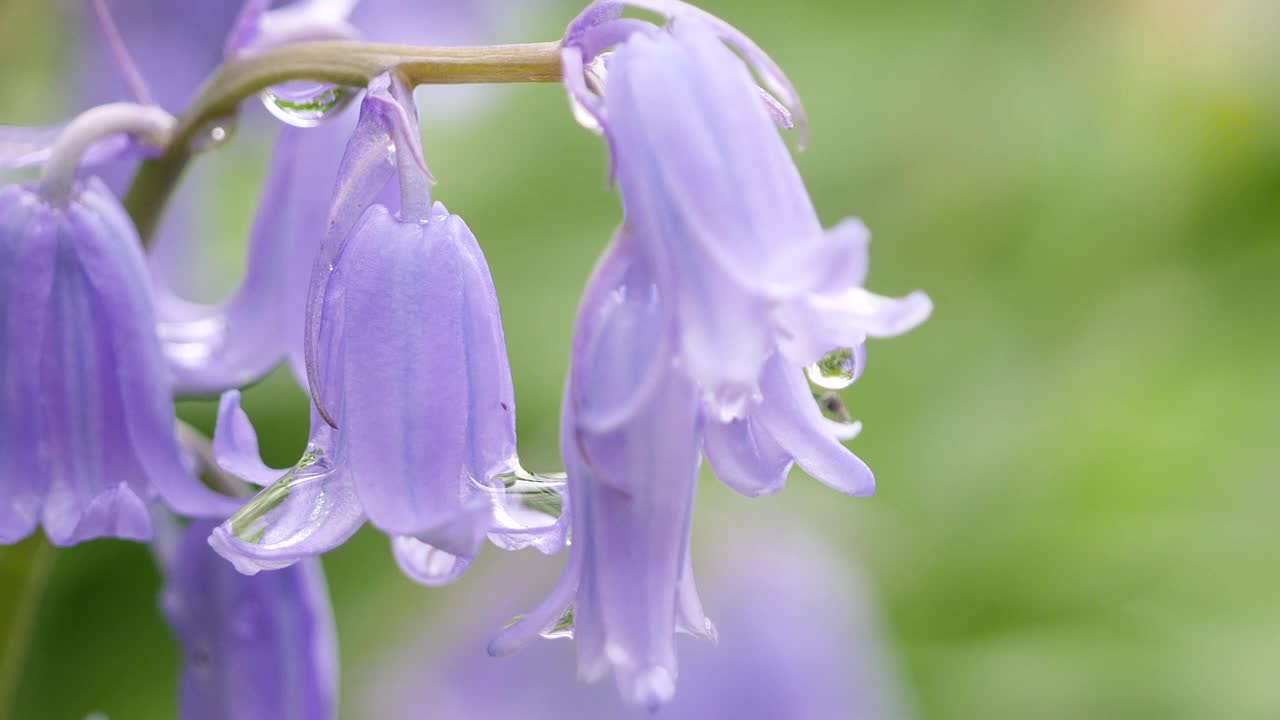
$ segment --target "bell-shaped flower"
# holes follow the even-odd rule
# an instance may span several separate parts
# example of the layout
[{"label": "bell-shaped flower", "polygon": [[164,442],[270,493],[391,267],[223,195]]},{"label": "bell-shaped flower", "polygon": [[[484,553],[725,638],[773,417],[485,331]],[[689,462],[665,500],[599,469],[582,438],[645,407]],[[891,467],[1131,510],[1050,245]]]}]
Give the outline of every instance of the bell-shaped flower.
[{"label": "bell-shaped flower", "polygon": [[279,572],[248,577],[237,572],[210,549],[206,539],[214,524],[209,521],[198,521],[155,544],[166,579],[160,604],[182,650],[183,662],[178,695],[179,720],[324,720],[336,717],[338,669],[335,625],[320,561],[312,559]]},{"label": "bell-shaped flower", "polygon": [[152,535],[147,505],[158,500],[182,516],[224,516],[235,508],[235,501],[205,488],[183,464],[175,434],[175,416],[156,333],[146,271],[136,231],[117,199],[95,177],[71,185],[67,197],[49,201],[41,189],[12,185],[0,191],[0,542],[13,543],[31,533],[39,523],[54,545],[68,545],[103,536],[142,540]]},{"label": "bell-shaped flower", "polygon": [[[505,488],[520,472],[516,454],[513,391],[495,290],[480,247],[462,219],[430,201],[415,112],[407,88],[386,74],[373,81],[362,105],[360,125],[348,144],[326,234],[317,255],[308,306],[307,371],[313,394],[312,432],[307,452],[293,470],[271,470],[258,459],[256,437],[233,392],[223,396],[214,443],[215,458],[224,469],[267,488],[213,533],[209,541],[244,573],[277,568],[331,549],[349,537],[365,520],[392,536],[396,558],[411,577],[426,584],[447,583],[462,573],[487,535],[506,548],[533,545],[550,552],[563,542],[563,528],[545,513],[527,511]],[[401,194],[397,212],[370,202],[394,176]]]},{"label": "bell-shaped flower", "polygon": [[[285,360],[304,384],[303,329],[311,263],[326,232],[331,195],[339,176],[344,147],[356,124],[356,113],[344,110],[360,90],[310,82],[295,82],[272,88],[271,95],[282,102],[272,111],[287,120],[279,130],[248,241],[244,276],[238,288],[221,304],[194,302],[183,297],[183,278],[204,250],[191,246],[190,232],[172,238],[173,221],[162,224],[153,255],[164,254],[163,263],[152,257],[159,283],[156,301],[164,350],[178,394],[211,395],[253,383]],[[511,22],[512,11],[494,12],[492,0],[462,4],[447,0],[430,0],[428,10],[416,3],[411,10],[395,0],[309,0],[273,7],[263,0],[245,1],[225,41],[226,55],[244,56],[294,42],[362,37],[379,42],[467,44]],[[153,54],[144,47],[140,62],[145,72],[164,78],[164,69],[155,66]],[[326,107],[300,115],[287,110],[289,103]],[[432,22],[406,22],[406,17],[429,13]],[[0,159],[6,140],[0,131]],[[454,113],[453,105],[435,111]],[[201,36],[201,48],[211,39]]]},{"label": "bell-shaped flower", "polygon": [[[680,320],[676,343],[679,354],[714,418],[743,417],[760,395],[759,378],[767,360],[779,348],[796,368],[811,364],[833,349],[858,345],[865,337],[899,332],[925,318],[931,306],[922,292],[897,301],[862,290],[867,236],[860,222],[848,221],[824,232],[789,151],[775,127],[775,117],[791,118],[778,101],[762,102],[761,91],[746,62],[725,45],[726,39],[755,64],[767,84],[795,107],[794,93],[780,72],[753,43],[720,21],[681,3],[654,0],[625,3],[668,14],[672,21],[662,28],[631,18],[613,18],[616,2],[598,3],[573,24],[566,38],[565,80],[577,104],[586,110],[607,137],[627,223]],[[602,96],[592,92],[581,78],[582,68],[614,45],[604,72],[593,76]]]},{"label": "bell-shaped flower", "polygon": [[674,331],[670,311],[643,258],[623,231],[602,260],[586,290],[575,331],[572,367],[562,410],[562,445],[572,502],[573,538],[565,574],[545,602],[492,641],[489,651],[497,656],[513,652],[534,636],[571,625],[578,648],[579,675],[591,681],[612,670],[622,696],[631,704],[654,709],[674,696],[677,671],[673,634],[678,630],[714,639],[715,631],[702,612],[693,581],[688,545],[699,459],[701,417],[697,395],[662,337]]}]

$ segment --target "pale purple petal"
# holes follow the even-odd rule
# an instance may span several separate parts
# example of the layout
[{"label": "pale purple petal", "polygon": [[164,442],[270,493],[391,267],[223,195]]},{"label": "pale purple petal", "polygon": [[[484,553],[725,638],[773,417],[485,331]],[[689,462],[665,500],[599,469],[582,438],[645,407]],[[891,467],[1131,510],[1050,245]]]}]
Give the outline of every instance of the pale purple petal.
[{"label": "pale purple petal", "polygon": [[398,566],[404,574],[419,584],[432,587],[446,585],[460,578],[469,566],[472,558],[455,555],[411,537],[395,536],[392,540],[393,553]]},{"label": "pale purple petal", "polygon": [[384,83],[382,92],[369,92],[361,106],[360,118],[355,131],[348,142],[339,169],[337,183],[332,194],[325,233],[315,257],[310,287],[307,296],[304,340],[308,382],[315,402],[324,414],[329,399],[322,393],[316,367],[321,314],[334,265],[351,231],[373,201],[396,173],[399,150],[395,143],[396,137],[408,137],[410,133],[397,125],[406,122],[406,111],[398,106]]},{"label": "pale purple petal", "polygon": [[205,488],[183,463],[174,430],[175,420],[172,397],[164,382],[164,367],[140,244],[126,212],[101,184],[91,180],[79,200],[93,216],[84,221],[102,226],[104,235],[87,235],[97,241],[88,243],[84,237],[76,244],[76,252],[97,297],[94,311],[104,313],[112,334],[112,347],[116,360],[113,383],[121,398],[123,427],[147,481],[169,508],[188,517],[226,517],[239,502]]},{"label": "pale purple petal", "polygon": [[858,496],[867,496],[874,493],[874,476],[865,463],[841,444],[829,430],[828,423],[815,403],[802,371],[788,365],[780,355],[775,355],[768,364],[761,378],[762,402],[753,412],[751,419],[794,459],[796,464],[818,480],[842,493]]},{"label": "pale purple petal", "polygon": [[248,577],[235,572],[204,543],[213,526],[208,522],[195,522],[186,529],[172,560],[162,598],[162,608],[182,647],[184,661],[179,690],[179,719],[184,720],[323,720],[337,716],[337,650],[334,623],[321,566],[314,559],[277,572]]},{"label": "pale purple petal", "polygon": [[41,508],[47,489],[47,471],[40,453],[40,393],[36,392],[53,266],[50,248],[56,227],[50,222],[32,223],[35,206],[24,189],[12,186],[0,188],[0,347],[5,348],[0,354],[0,543],[15,543],[31,533],[39,521]]},{"label": "pale purple petal", "polygon": [[323,455],[314,455],[315,449],[299,465],[305,465],[263,490],[227,521],[212,530],[208,543],[242,573],[251,575],[263,570],[276,570],[336,548],[352,536],[365,521],[349,472],[345,466],[334,463]]},{"label": "pale purple petal", "polygon": [[488,529],[486,497],[471,508],[463,502],[462,491],[472,486],[468,471],[468,436],[471,395],[465,277],[457,236],[466,226],[446,219],[423,224],[399,222],[382,206],[373,206],[347,243],[334,275],[345,291],[345,370],[343,435],[362,505],[374,525],[391,534],[414,536],[455,554],[473,556]]},{"label": "pale purple petal", "polygon": [[720,480],[742,494],[751,497],[774,494],[784,488],[792,462],[792,456],[780,447],[774,439],[749,419],[737,419],[726,423],[708,422],[705,428],[703,450],[712,469]]},{"label": "pale purple petal", "polygon": [[289,470],[268,467],[261,459],[257,435],[249,418],[241,408],[239,391],[228,391],[221,396],[219,404],[212,450],[214,460],[220,468],[247,482],[261,486],[268,486]]},{"label": "pale purple petal", "polygon": [[[578,427],[594,432],[607,432],[618,428],[636,414],[656,389],[671,362],[672,324],[670,304],[658,302],[658,286],[638,275],[645,271],[636,258],[634,245],[624,225],[618,232],[596,268],[580,306],[573,350],[575,357],[591,357],[592,361],[573,363],[574,388],[591,387],[591,394],[578,393],[574,401]],[[644,337],[648,342],[636,346],[635,337]]]},{"label": "pale purple petal", "polygon": [[469,387],[467,422],[468,472],[472,477],[483,481],[507,470],[516,459],[515,397],[496,290],[484,255],[474,235],[459,216],[447,214],[442,204],[436,203],[437,219],[432,223],[443,223],[442,232],[457,253],[462,276],[463,326],[465,341],[467,383]]}]

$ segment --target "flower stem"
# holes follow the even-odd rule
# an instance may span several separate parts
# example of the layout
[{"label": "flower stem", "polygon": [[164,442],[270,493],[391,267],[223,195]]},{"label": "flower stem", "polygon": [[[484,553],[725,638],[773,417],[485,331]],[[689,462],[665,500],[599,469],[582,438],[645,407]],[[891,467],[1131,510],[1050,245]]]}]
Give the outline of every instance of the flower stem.
[{"label": "flower stem", "polygon": [[344,41],[319,41],[282,46],[222,65],[205,84],[194,102],[182,116],[164,155],[142,164],[124,201],[145,246],[148,241],[192,153],[191,143],[210,123],[232,117],[241,101],[275,85],[299,79],[352,87],[364,87],[372,78],[393,68],[412,86],[423,84],[448,84],[557,82],[561,80],[559,42],[469,47],[426,47]]},{"label": "flower stem", "polygon": [[120,102],[94,107],[74,118],[61,132],[51,150],[40,179],[39,188],[41,195],[51,203],[62,204],[67,200],[82,156],[93,143],[107,136],[119,133],[132,133],[150,145],[168,147],[175,122],[174,118],[159,107]]},{"label": "flower stem", "polygon": [[0,594],[0,646],[0,720],[11,716],[19,680],[24,670],[37,613],[47,582],[55,551],[42,534],[37,534],[15,545],[0,547],[0,587],[4,587],[4,593]]}]

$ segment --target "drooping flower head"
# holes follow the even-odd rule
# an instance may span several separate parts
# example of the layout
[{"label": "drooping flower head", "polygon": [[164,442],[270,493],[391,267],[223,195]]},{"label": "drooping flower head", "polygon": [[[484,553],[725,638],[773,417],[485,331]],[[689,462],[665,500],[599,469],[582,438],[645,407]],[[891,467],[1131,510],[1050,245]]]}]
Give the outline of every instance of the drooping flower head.
[{"label": "drooping flower head", "polygon": [[31,533],[39,523],[54,545],[68,545],[103,536],[144,541],[152,534],[147,504],[160,501],[184,516],[224,516],[235,508],[234,501],[205,488],[182,463],[175,434],[175,418],[155,328],[147,277],[137,234],[118,200],[94,177],[63,188],[16,186],[0,188],[0,405],[0,542],[13,543]]},{"label": "drooping flower head", "polygon": [[[514,424],[514,397],[494,287],[475,237],[461,219],[429,199],[429,176],[422,159],[416,115],[408,90],[388,74],[373,80],[362,106],[360,124],[347,146],[326,232],[316,259],[308,305],[307,368],[314,399],[311,440],[305,458],[291,471],[267,469],[257,457],[256,439],[234,392],[223,396],[214,450],[224,469],[268,488],[212,534],[212,545],[244,572],[278,568],[331,549],[351,535],[366,520],[392,536],[397,559],[411,577],[431,585],[458,577],[490,533],[504,547],[538,546],[548,551],[559,547],[563,532],[540,513],[535,520],[549,527],[530,528],[527,515],[507,506],[504,478],[518,472]],[[392,180],[400,192],[396,211],[373,201]]]},{"label": "drooping flower head", "polygon": [[[761,50],[724,22],[680,2],[644,0],[627,4],[667,15],[664,27],[620,15],[624,2],[596,2],[568,27],[562,52],[565,81],[579,118],[606,138],[624,209],[623,224],[588,285],[579,313],[562,416],[562,443],[573,506],[574,541],[562,581],[542,605],[495,639],[490,648],[496,655],[510,652],[533,636],[564,624],[571,608],[581,674],[591,680],[612,669],[624,699],[651,708],[670,700],[675,690],[676,664],[672,634],[677,630],[714,636],[697,599],[687,549],[699,455],[704,452],[723,481],[748,496],[780,490],[793,463],[849,495],[870,495],[875,483],[865,464],[840,444],[860,427],[823,417],[801,371],[835,349],[859,372],[865,338],[900,333],[922,321],[931,307],[923,293],[894,301],[864,291],[867,234],[859,221],[847,221],[824,233],[776,123],[803,127],[803,116],[791,85]],[[759,88],[744,57],[756,67],[775,97]]]},{"label": "drooping flower head", "polygon": [[[712,639],[716,632],[702,612],[693,581],[688,544],[699,455],[701,416],[695,389],[657,336],[670,332],[669,313],[647,266],[628,236],[621,232],[605,255],[587,287],[575,331],[573,361],[562,410],[561,448],[569,480],[574,531],[567,568],[552,596],[490,645],[492,654],[508,654],[535,635],[552,628],[570,613],[579,655],[579,675],[591,681],[613,671],[622,696],[633,704],[654,709],[674,696],[677,671],[673,632],[677,629]],[[654,387],[640,395],[634,391],[641,378]]]},{"label": "drooping flower head", "polygon": [[[244,277],[235,291],[221,304],[191,302],[180,279],[192,273],[192,261],[204,251],[190,246],[193,232],[164,233],[176,224],[166,221],[152,255],[165,252],[167,268],[154,267],[158,278],[157,303],[163,347],[179,393],[211,396],[256,382],[285,359],[305,386],[303,331],[311,264],[326,230],[331,191],[337,179],[347,140],[354,131],[358,115],[349,108],[361,89],[301,81],[270,89],[264,102],[279,117],[289,119],[280,126],[249,238]],[[510,23],[511,10],[489,0],[465,3],[442,0],[414,4],[413,12],[430,18],[430,22],[405,22],[406,6],[395,0],[306,0],[272,7],[262,0],[246,0],[224,43],[227,56],[241,58],[296,42],[358,38],[407,44],[475,41]],[[140,59],[144,70],[158,70],[150,53]],[[280,109],[300,106],[313,108],[302,114]],[[432,107],[437,114],[453,112],[453,107]]]},{"label": "drooping flower head", "polygon": [[315,558],[284,570],[250,577],[240,574],[214,553],[206,541],[214,523],[198,520],[156,545],[166,579],[161,599],[162,609],[182,648],[183,662],[179,691],[179,720],[325,720],[336,717],[338,669],[335,626],[322,568]]},{"label": "drooping flower head", "polygon": [[[916,325],[929,313],[929,300],[921,293],[896,302],[861,289],[866,271],[866,230],[859,221],[847,221],[824,233],[790,153],[774,126],[777,118],[792,122],[782,103],[792,104],[799,126],[804,120],[789,82],[754,44],[721,21],[679,2],[653,1],[626,3],[669,14],[671,21],[663,28],[627,18],[608,19],[622,3],[599,2],[569,29],[565,79],[577,102],[590,113],[608,140],[626,221],[680,319],[675,347],[715,418],[741,417],[759,397],[759,377],[769,357],[780,350],[794,367],[808,366],[833,349],[856,347],[868,337],[896,334]],[[574,69],[594,62],[613,44],[616,48],[603,63],[602,95],[591,91]],[[745,60],[728,48],[726,39],[750,60],[782,101],[766,102]]]}]

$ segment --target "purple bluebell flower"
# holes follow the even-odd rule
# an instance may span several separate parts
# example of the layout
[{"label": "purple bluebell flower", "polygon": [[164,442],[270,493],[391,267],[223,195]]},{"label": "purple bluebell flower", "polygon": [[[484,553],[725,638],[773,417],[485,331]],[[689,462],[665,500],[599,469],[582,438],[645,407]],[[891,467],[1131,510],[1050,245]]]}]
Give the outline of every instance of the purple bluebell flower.
[{"label": "purple bluebell flower", "polygon": [[[337,88],[342,98],[314,127],[281,127],[249,239],[246,273],[238,288],[220,305],[187,301],[175,288],[181,288],[180,275],[189,271],[190,261],[160,273],[157,303],[166,355],[180,394],[209,395],[256,381],[285,359],[299,378],[303,377],[303,326],[311,260],[326,232],[330,197],[338,176],[346,140],[354,130],[356,114],[342,111],[347,99],[358,95],[357,88]],[[292,42],[362,36],[372,40],[409,43],[470,41],[506,23],[511,12],[500,12],[489,2],[459,4],[444,0],[414,6],[413,14],[431,18],[429,22],[406,22],[407,9],[393,0],[336,1],[310,0],[271,9],[262,0],[247,0],[225,43],[228,55],[244,55]],[[298,100],[319,96],[328,87],[311,83],[292,83],[276,91]]]},{"label": "purple bluebell flower", "polygon": [[0,189],[0,372],[0,542],[12,543],[30,534],[39,523],[54,544],[67,545],[102,536],[141,540],[151,537],[147,504],[159,500],[181,515],[222,517],[236,507],[234,501],[205,488],[182,463],[175,434],[175,418],[154,323],[146,273],[137,234],[118,200],[94,177],[46,196],[46,187],[9,186]]},{"label": "purple bluebell flower", "polygon": [[[682,689],[657,716],[666,720],[729,718],[736,720],[895,720],[912,717],[880,628],[869,585],[851,572],[851,561],[786,517],[739,516],[711,518],[714,528],[699,545],[700,558],[711,571],[701,576],[705,596],[721,608],[716,621],[724,636],[718,646],[699,642],[680,643]],[[359,668],[349,705],[367,716],[393,720],[417,719],[426,706],[437,720],[609,720],[650,717],[645,710],[624,706],[611,687],[574,682],[572,644],[548,641],[511,658],[492,660],[474,647],[472,636],[486,625],[502,622],[510,611],[504,594],[478,580],[461,606],[443,609],[449,623],[408,637],[383,660]],[[506,585],[525,582],[527,568],[500,568],[496,575]],[[771,529],[767,536],[758,532],[762,522]]]},{"label": "purple bluebell flower", "polygon": [[[429,585],[450,581],[460,575],[490,533],[507,548],[534,545],[548,551],[558,548],[564,533],[544,514],[537,519],[544,527],[528,527],[525,513],[507,513],[502,477],[517,472],[513,392],[494,287],[478,244],[463,221],[429,198],[429,175],[422,160],[416,114],[406,87],[386,74],[372,83],[362,105],[360,124],[347,146],[326,234],[317,257],[310,294],[307,372],[314,397],[311,438],[306,456],[290,472],[266,468],[257,457],[256,439],[234,393],[224,394],[213,448],[221,466],[249,481],[270,486],[214,532],[209,541],[244,573],[277,568],[331,549],[351,535],[366,520],[392,536],[397,559],[410,576]],[[395,176],[399,194],[398,210],[371,202]]]},{"label": "purple bluebell flower", "polygon": [[[490,652],[506,655],[534,636],[572,620],[581,674],[591,680],[611,669],[629,703],[655,708],[674,696],[676,672],[673,632],[681,630],[714,638],[693,587],[688,541],[699,455],[704,451],[725,483],[751,496],[780,490],[793,463],[849,495],[871,494],[875,483],[866,465],[839,442],[856,434],[859,425],[826,419],[815,403],[801,370],[837,350],[851,377],[860,371],[865,339],[901,333],[922,321],[931,308],[923,293],[896,301],[864,291],[868,233],[853,219],[824,232],[775,123],[804,126],[803,114],[787,79],[750,40],[721,21],[678,1],[644,0],[625,3],[669,16],[665,27],[621,16],[622,2],[596,2],[569,26],[561,51],[566,83],[578,116],[607,139],[624,207],[624,223],[588,286],[579,313],[562,416],[562,443],[573,506],[574,541],[564,576],[546,601],[491,642]],[[761,91],[745,62],[724,44],[736,46],[781,101]]]},{"label": "purple bluebell flower", "polygon": [[214,523],[197,520],[170,540],[171,546],[158,548],[166,578],[161,598],[162,609],[182,648],[183,662],[178,699],[180,720],[323,720],[336,717],[338,675],[336,633],[323,572],[318,560],[311,559],[279,572],[247,577],[237,572],[210,549],[206,541]]},{"label": "purple bluebell flower", "polygon": [[[859,221],[847,221],[824,233],[788,150],[775,128],[773,115],[747,65],[723,41],[734,43],[801,116],[790,83],[750,41],[718,20],[679,2],[627,2],[671,15],[671,23],[663,28],[628,18],[612,19],[621,3],[599,2],[569,29],[564,52],[567,83],[577,102],[596,121],[608,140],[627,223],[680,319],[675,345],[682,361],[716,419],[741,418],[760,397],[759,378],[768,359],[778,350],[798,369],[814,362],[833,349],[858,346],[866,337],[899,334],[925,319],[931,306],[922,292],[897,301],[863,291],[867,234]],[[586,87],[580,70],[613,44],[602,97]]]},{"label": "purple bluebell flower", "polygon": [[620,233],[596,270],[586,292],[575,331],[573,362],[563,408],[561,449],[565,459],[572,502],[573,534],[567,569],[549,599],[490,643],[490,651],[499,656],[513,651],[535,635],[559,624],[569,611],[578,648],[580,676],[592,681],[612,670],[622,695],[632,704],[655,708],[673,696],[677,671],[673,633],[678,629],[712,639],[716,632],[702,612],[693,581],[688,547],[699,452],[701,417],[696,390],[672,357],[662,336],[673,331],[670,312],[644,260],[627,234]]}]

